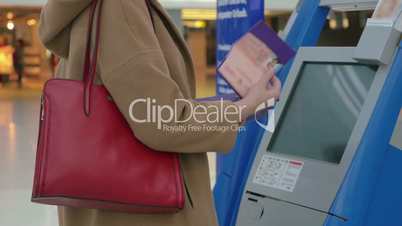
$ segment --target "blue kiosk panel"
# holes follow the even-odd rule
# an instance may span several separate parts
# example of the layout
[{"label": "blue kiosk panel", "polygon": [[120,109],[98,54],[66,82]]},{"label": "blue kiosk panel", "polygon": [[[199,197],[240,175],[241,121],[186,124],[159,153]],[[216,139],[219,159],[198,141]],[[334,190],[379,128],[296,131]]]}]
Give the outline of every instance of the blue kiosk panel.
[{"label": "blue kiosk panel", "polygon": [[[329,156],[321,150],[315,153],[314,145],[319,143],[324,148],[326,140],[328,145],[335,140],[321,139],[318,135],[312,145],[305,145],[308,140],[299,143],[289,140],[292,144],[275,145],[275,137],[281,134],[282,119],[288,122],[292,119],[286,116],[286,109],[290,111],[290,94],[296,90],[294,86],[297,76],[303,67],[296,62],[292,64],[291,81],[286,81],[285,90],[279,108],[279,126],[273,134],[265,135],[261,143],[244,191],[240,213],[237,222],[237,226],[261,226],[265,225],[282,226],[298,225],[321,226],[393,226],[402,225],[402,218],[400,214],[402,207],[402,182],[398,179],[402,164],[401,135],[398,120],[402,106],[402,43],[396,46],[395,37],[400,41],[400,32],[393,30],[388,38],[387,34],[373,34],[387,37],[384,44],[375,42],[375,38],[363,35],[362,41],[372,40],[366,47],[380,50],[382,55],[376,55],[372,49],[364,50],[360,46],[348,49],[334,48],[325,53],[318,51],[305,51],[306,55],[298,60],[304,64],[334,62],[378,66],[378,70],[366,98],[361,104],[357,96],[353,97],[352,92],[364,93],[364,89],[356,84],[357,78],[351,69],[329,69],[321,74],[325,76],[337,71],[349,76],[353,80],[334,79],[334,85],[341,80],[344,97],[351,98],[350,110],[359,105],[361,111],[357,112],[358,119],[356,125],[349,124],[354,128],[345,148],[339,147],[345,154]],[[324,2],[335,2],[339,8],[345,7],[341,3],[351,2],[356,11],[360,2],[373,4],[377,1],[332,1],[328,0]],[[275,165],[282,167],[284,163],[291,170],[284,174],[275,174]],[[393,55],[391,63],[381,61],[384,52]],[[368,31],[382,30],[384,24],[368,27]],[[331,117],[340,124],[327,129],[333,132],[344,122]],[[402,16],[398,16],[396,25],[402,23]],[[367,56],[362,57],[361,52],[368,52]],[[272,159],[282,162],[274,165]],[[339,108],[339,114],[347,110]],[[360,53],[353,57],[352,51]],[[337,56],[347,55],[348,59]],[[281,183],[281,175],[286,175]],[[322,130],[322,137],[327,133]],[[312,134],[307,130],[305,135]],[[380,49],[380,45],[388,48]],[[293,122],[295,129],[298,125]],[[267,166],[270,170],[264,171]]]},{"label": "blue kiosk panel", "polygon": [[[225,226],[235,225],[242,195],[250,169],[254,160],[261,138],[265,131],[254,120],[247,122],[246,131],[240,132],[237,143],[233,151],[227,155],[218,155],[217,160],[217,182],[214,191],[215,204],[220,225]],[[320,0],[301,0],[292,16],[291,24],[288,24],[289,30],[285,38],[287,43],[295,50],[302,46],[314,46],[317,42],[322,29],[326,22],[326,18],[329,11],[328,7],[320,7]],[[231,44],[244,34],[254,23],[263,18],[263,0],[258,0],[254,1],[248,1],[252,4],[258,5],[259,7],[254,7],[254,14],[249,14],[250,18],[241,20],[218,22],[218,27],[217,31],[218,37],[218,41],[223,47],[226,44]],[[284,83],[291,66],[293,62],[289,62],[278,74],[279,79]],[[217,87],[217,93],[221,95],[226,93],[228,89],[227,84],[218,78]],[[223,59],[227,52],[218,47],[218,64]],[[260,121],[267,124],[266,115],[262,115]],[[218,1],[218,11],[228,11],[225,7],[219,7],[219,0]]]}]

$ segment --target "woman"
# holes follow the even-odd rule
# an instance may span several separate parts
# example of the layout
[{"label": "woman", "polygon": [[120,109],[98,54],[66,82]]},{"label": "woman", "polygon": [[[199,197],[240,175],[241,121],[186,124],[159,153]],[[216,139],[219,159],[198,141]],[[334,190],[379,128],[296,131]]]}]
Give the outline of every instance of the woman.
[{"label": "woman", "polygon": [[[210,188],[207,156],[205,152],[216,151],[228,152],[233,146],[238,132],[234,130],[221,130],[211,131],[203,130],[173,131],[167,132],[160,129],[154,122],[140,123],[132,120],[129,111],[132,101],[142,98],[153,98],[160,104],[173,106],[176,99],[185,99],[197,106],[211,107],[220,105],[214,102],[199,103],[193,100],[195,93],[194,69],[191,57],[184,41],[161,5],[155,0],[149,0],[149,5],[143,0],[103,0],[98,78],[98,82],[103,84],[107,88],[116,104],[127,120],[136,136],[145,144],[157,150],[181,152],[181,162],[187,195],[184,209],[174,214],[161,214],[153,215],[120,213],[101,210],[59,207],[60,226],[217,226]],[[83,51],[85,47],[90,0],[49,0],[43,9],[40,24],[40,37],[44,44],[54,53],[61,57],[56,76],[61,78],[81,80],[84,57]],[[234,120],[207,123],[211,126],[237,127],[241,121],[252,115],[258,105],[268,99],[279,96],[280,83],[271,70],[241,101],[223,104],[242,111],[233,118],[242,118]],[[186,118],[190,111],[187,105],[178,105],[178,118]],[[144,106],[135,108],[135,115],[146,115],[147,108]],[[196,120],[190,120],[179,125],[204,125]],[[271,85],[267,88],[269,81]]]},{"label": "woman", "polygon": [[14,69],[18,77],[18,81],[17,79],[19,89],[20,88],[22,88],[22,82],[24,70],[24,48],[25,44],[23,40],[22,39],[18,39],[16,43],[14,52],[13,57],[13,59]]}]

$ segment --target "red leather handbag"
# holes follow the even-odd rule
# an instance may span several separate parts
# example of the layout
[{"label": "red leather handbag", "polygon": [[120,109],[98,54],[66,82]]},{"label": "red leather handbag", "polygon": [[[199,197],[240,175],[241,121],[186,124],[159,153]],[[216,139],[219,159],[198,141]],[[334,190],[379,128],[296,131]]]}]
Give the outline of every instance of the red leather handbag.
[{"label": "red leather handbag", "polygon": [[[94,84],[100,32],[101,5],[103,1],[94,0],[91,6],[84,71],[84,81],[52,79],[46,83],[43,94],[35,172],[33,188],[32,201],[37,203],[85,208],[90,208],[137,213],[165,213],[176,212],[184,207],[184,199],[183,182],[178,154],[159,152],[151,149],[143,144],[136,138],[125,119],[111,99],[107,90],[104,86]],[[97,24],[94,50],[91,52],[91,39],[95,13],[97,12],[96,24]]]}]

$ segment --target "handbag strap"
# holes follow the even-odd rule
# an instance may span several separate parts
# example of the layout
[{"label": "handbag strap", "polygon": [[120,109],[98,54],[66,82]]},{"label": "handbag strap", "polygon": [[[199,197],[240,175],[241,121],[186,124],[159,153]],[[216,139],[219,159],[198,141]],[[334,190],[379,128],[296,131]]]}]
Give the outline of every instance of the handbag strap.
[{"label": "handbag strap", "polygon": [[154,33],[156,33],[156,30],[154,17],[151,10],[151,6],[149,1],[151,0],[145,0],[146,4],[151,20],[153,28]]},{"label": "handbag strap", "polygon": [[[97,62],[100,39],[101,23],[102,8],[103,0],[92,0],[90,8],[87,38],[84,66],[83,71],[84,93],[84,113],[88,116],[90,115],[91,107],[92,94],[94,85],[94,81],[96,76]],[[154,32],[156,31],[155,26],[154,17],[153,17],[149,0],[145,0],[151,19]],[[91,44],[92,38],[93,28],[94,22],[96,25],[94,50],[92,50]],[[92,57],[90,56],[92,51]],[[96,18],[94,17],[96,13]]]},{"label": "handbag strap", "polygon": [[[84,112],[88,117],[90,114],[91,99],[92,95],[93,87],[97,66],[97,61],[99,45],[100,37],[100,29],[101,15],[102,11],[101,8],[103,1],[101,0],[92,0],[90,8],[87,38],[84,66],[83,71],[84,93]],[[93,27],[95,19],[95,14],[99,2],[99,8],[98,12],[96,16],[96,23],[95,40],[94,49],[92,52],[91,42],[92,40]],[[91,51],[93,56],[91,58]]]}]

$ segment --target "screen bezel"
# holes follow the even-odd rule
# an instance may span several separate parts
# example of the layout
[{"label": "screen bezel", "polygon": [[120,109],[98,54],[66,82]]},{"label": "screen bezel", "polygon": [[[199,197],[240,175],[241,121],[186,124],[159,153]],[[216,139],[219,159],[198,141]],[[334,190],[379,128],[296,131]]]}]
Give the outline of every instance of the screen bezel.
[{"label": "screen bezel", "polygon": [[[375,66],[363,63],[339,62],[330,62],[304,61],[299,71],[296,79],[289,95],[287,99],[283,109],[285,110],[282,115],[283,115],[280,119],[276,121],[276,127],[278,130],[273,133],[271,137],[269,144],[268,142],[267,152],[271,153],[275,153],[279,155],[289,156],[295,158],[310,159],[338,165],[340,164],[344,155],[346,151],[346,146],[343,151],[342,156],[339,161],[328,161],[316,158],[308,157],[300,154],[300,155],[293,154],[282,152],[278,152],[278,149],[274,152],[271,150],[273,146],[273,142],[277,139],[278,134],[277,134],[285,119],[284,118],[287,110],[294,97],[294,93],[296,88],[298,87],[303,75],[302,73],[306,65],[316,64],[331,65],[352,65],[372,67],[376,67],[374,74],[375,78],[376,71],[378,71],[378,66]],[[352,132],[347,140],[348,143],[351,138]],[[374,77],[373,80],[370,85],[370,88],[374,81],[374,79]],[[356,119],[356,124],[358,119]]]},{"label": "screen bezel", "polygon": [[[389,65],[385,65],[371,64],[379,67],[359,117],[353,130],[343,156],[341,163],[337,164],[322,161],[276,153],[268,152],[267,149],[271,139],[272,133],[268,131],[264,133],[260,142],[250,175],[247,180],[246,190],[291,203],[302,203],[310,208],[326,211],[330,209],[331,205],[346,174],[361,143],[361,140],[367,128],[378,101],[380,97],[381,91],[391,68]],[[275,121],[280,120],[285,106],[292,91],[301,69],[305,62],[314,62],[321,63],[325,62],[344,63],[360,63],[353,58],[355,54],[355,47],[302,47],[298,51],[289,73],[281,95],[280,100],[276,107],[275,116]],[[293,192],[290,192],[254,183],[254,177],[259,167],[260,162],[264,155],[300,161],[304,164]]]},{"label": "screen bezel", "polygon": [[[304,47],[298,54],[297,58],[294,63],[289,75],[293,74],[295,76],[289,76],[283,89],[280,100],[276,108],[275,113],[276,116],[275,121],[276,126],[280,121],[285,109],[291,99],[293,91],[296,87],[300,76],[300,73],[306,63],[323,63],[346,64],[356,64],[365,65],[353,58],[354,47]],[[345,164],[345,158],[347,158],[346,154],[351,152],[351,141],[356,139],[355,129],[358,124],[358,120],[347,143],[346,149],[340,162],[338,163],[329,162],[296,155],[276,153],[268,149],[270,146],[275,134],[267,131],[264,137],[268,140],[267,144],[265,145],[266,151],[269,154],[292,159],[315,162],[333,166],[341,166]],[[364,111],[365,106],[364,105],[361,111]],[[374,84],[376,75],[375,76],[372,84]],[[366,102],[369,97],[368,95]],[[374,66],[378,66],[373,64],[372,64]],[[364,64],[369,65],[371,64]]]}]

